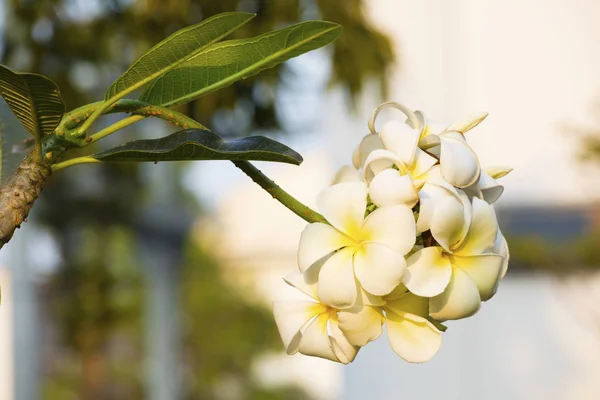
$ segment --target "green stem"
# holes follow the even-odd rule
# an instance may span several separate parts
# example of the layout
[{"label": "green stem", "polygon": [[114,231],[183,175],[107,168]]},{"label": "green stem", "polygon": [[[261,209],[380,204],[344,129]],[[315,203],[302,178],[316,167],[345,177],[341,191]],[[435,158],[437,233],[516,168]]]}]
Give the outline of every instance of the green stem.
[{"label": "green stem", "polygon": [[91,144],[120,130],[126,127],[146,118],[144,115],[135,114],[121,120],[114,124],[107,127],[88,137],[84,140],[87,144]]},{"label": "green stem", "polygon": [[326,219],[320,214],[300,202],[285,191],[253,165],[249,162],[245,161],[232,161],[236,167],[240,169],[256,183],[282,204],[297,215],[309,223],[313,223],[317,222],[322,223],[328,223]]},{"label": "green stem", "polygon": [[102,161],[92,157],[84,156],[82,157],[78,157],[74,158],[58,163],[52,165],[51,168],[53,173],[55,172],[74,165],[89,163],[101,163]]},{"label": "green stem", "polygon": [[[83,146],[96,141],[109,135],[146,117],[155,117],[171,123],[184,129],[193,128],[208,129],[191,118],[185,115],[166,107],[156,106],[134,100],[120,100],[104,111],[105,113],[124,112],[130,112],[132,115],[90,136],[86,139],[80,139],[72,138],[78,145]],[[274,198],[297,215],[310,223],[327,223],[326,219],[320,214],[300,202],[276,184],[248,161],[233,161],[233,163]],[[95,111],[102,102],[92,104],[73,110],[59,126],[60,132],[66,133],[74,128],[88,117]],[[79,157],[56,164],[52,166],[53,172],[73,165],[100,161],[91,157]]]}]

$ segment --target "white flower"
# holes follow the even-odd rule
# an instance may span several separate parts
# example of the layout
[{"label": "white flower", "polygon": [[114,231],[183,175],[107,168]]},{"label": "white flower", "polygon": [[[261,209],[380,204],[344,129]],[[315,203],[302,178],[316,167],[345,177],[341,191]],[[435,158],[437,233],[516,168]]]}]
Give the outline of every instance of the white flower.
[{"label": "white flower", "polygon": [[395,121],[390,121],[384,125],[379,135],[385,149],[375,149],[365,158],[363,175],[366,181],[370,183],[370,196],[373,203],[379,207],[394,204],[405,204],[411,208],[418,202],[419,198],[417,193],[426,182],[428,173],[437,162],[437,159],[429,155],[418,147],[419,133],[405,124]]},{"label": "white flower", "polygon": [[299,289],[312,299],[305,301],[282,301],[274,303],[274,315],[276,323],[287,353],[291,355],[299,352],[305,355],[319,357],[346,364],[353,361],[360,347],[350,344],[338,326],[337,310],[322,303],[317,296],[315,277],[308,273],[303,275],[296,272],[285,279],[287,283]]},{"label": "white flower", "polygon": [[441,333],[428,319],[428,299],[409,293],[404,286],[400,286],[384,298],[386,302],[383,307],[365,305],[349,310],[339,311],[339,327],[351,344],[362,346],[380,336],[383,324],[385,323],[390,344],[394,351],[407,362],[418,363],[427,361],[436,354],[441,345]]},{"label": "white flower", "polygon": [[426,247],[412,254],[407,260],[407,269],[403,282],[411,292],[420,296],[431,297],[429,304],[431,316],[440,321],[463,318],[473,315],[480,308],[480,302],[490,299],[495,293],[506,259],[503,255],[489,253],[502,245],[496,245],[498,228],[495,214],[492,207],[484,201],[473,197],[471,216],[466,230],[464,226],[465,208],[449,196],[439,201],[434,210],[430,222],[432,236],[440,245]]},{"label": "white flower", "polygon": [[[470,220],[470,207],[465,208],[464,204],[468,202],[468,195],[445,181],[441,174],[440,166],[436,164],[428,173],[428,179],[425,184],[419,192],[419,215],[417,221],[417,232],[421,233],[431,229],[430,224],[430,219],[437,204],[443,199],[453,199],[455,207],[460,207],[464,212],[463,230],[467,228],[468,221]],[[458,225],[453,224],[455,229]]]},{"label": "white flower", "polygon": [[464,133],[476,126],[487,117],[488,113],[478,113],[469,117],[464,120],[449,126],[439,132],[435,132],[440,128],[433,128],[433,124],[427,120],[422,112],[418,111],[415,113],[420,121],[421,131],[419,146],[429,152],[439,156],[441,168],[441,172],[445,180],[456,187],[463,188],[473,185],[478,181],[481,170],[477,156],[465,140]]},{"label": "white flower", "polygon": [[357,280],[367,293],[379,296],[390,293],[401,281],[404,274],[406,263],[404,257],[414,246],[416,238],[416,229],[413,213],[409,207],[401,205],[382,207],[365,217],[367,202],[367,185],[361,182],[347,182],[330,186],[318,196],[317,207],[330,224],[314,223],[307,226],[302,233],[299,246],[298,261],[300,271],[305,272],[319,260],[323,262],[318,278],[318,296],[323,303],[339,309],[351,308],[356,302],[359,291]]}]

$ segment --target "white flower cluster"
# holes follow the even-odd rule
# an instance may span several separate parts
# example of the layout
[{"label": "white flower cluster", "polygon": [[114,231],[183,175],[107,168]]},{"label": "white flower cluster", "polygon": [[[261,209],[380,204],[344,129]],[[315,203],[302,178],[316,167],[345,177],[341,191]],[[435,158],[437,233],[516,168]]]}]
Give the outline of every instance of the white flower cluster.
[{"label": "white flower cluster", "polygon": [[[413,112],[400,104],[388,101],[377,108],[369,123],[371,133],[363,139],[353,156],[354,167],[345,166],[337,174],[332,185],[323,191],[317,199],[317,208],[329,223],[310,223],[301,234],[298,256],[299,269],[284,280],[310,297],[305,301],[275,302],[274,308],[275,319],[288,354],[300,353],[344,363],[352,362],[361,347],[378,338],[385,324],[390,345],[397,354],[408,362],[426,362],[437,352],[441,345],[442,322],[471,316],[479,310],[481,302],[489,300],[495,293],[499,282],[506,273],[509,256],[506,242],[499,229],[492,203],[500,197],[504,188],[495,180],[511,172],[509,168],[481,169],[477,156],[467,143],[464,134],[482,121],[488,114],[480,113],[462,122],[439,128],[426,119],[420,111]],[[406,122],[388,121],[378,133],[375,129],[375,120],[382,107],[400,108],[409,118]]]}]

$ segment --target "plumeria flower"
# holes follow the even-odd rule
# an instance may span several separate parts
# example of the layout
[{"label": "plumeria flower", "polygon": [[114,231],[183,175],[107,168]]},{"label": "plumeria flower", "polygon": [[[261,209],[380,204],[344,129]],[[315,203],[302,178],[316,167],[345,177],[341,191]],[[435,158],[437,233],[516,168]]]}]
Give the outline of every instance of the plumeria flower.
[{"label": "plumeria flower", "polygon": [[422,112],[418,111],[415,113],[419,121],[421,129],[419,146],[427,151],[436,155],[440,158],[441,171],[446,181],[455,186],[460,188],[464,188],[475,184],[479,179],[481,170],[477,156],[465,140],[464,133],[476,126],[487,117],[488,113],[478,113],[468,117],[464,120],[449,126],[438,132],[440,126],[434,127],[434,124],[427,120]]},{"label": "plumeria flower", "polygon": [[386,325],[388,339],[393,350],[402,358],[408,362],[419,363],[427,361],[435,355],[441,346],[441,333],[428,318],[428,299],[417,296],[409,292],[404,285],[399,285],[394,291],[384,297],[385,303],[384,307],[365,305],[339,313],[339,327],[352,345],[363,346],[370,341],[379,337],[382,332],[382,325]]},{"label": "plumeria flower", "polygon": [[310,298],[305,301],[280,301],[274,303],[274,318],[287,353],[291,355],[296,353],[323,358],[347,364],[353,361],[360,347],[351,344],[338,327],[338,310],[324,304],[320,300],[316,292],[316,276],[309,271],[305,274],[293,273],[284,280],[304,293]]},{"label": "plumeria flower", "polygon": [[425,247],[407,258],[407,270],[403,282],[412,293],[425,297],[432,297],[429,301],[430,315],[438,321],[464,318],[472,315],[478,311],[481,302],[490,299],[495,293],[503,268],[505,257],[490,252],[496,247],[498,227],[493,207],[484,201],[477,198],[472,199],[472,215],[467,229],[464,229],[465,209],[457,206],[454,200],[449,197],[441,200],[431,216],[431,234],[439,245]]},{"label": "plumeria flower", "polygon": [[419,132],[398,121],[389,121],[383,127],[379,135],[385,149],[375,149],[366,158],[363,171],[365,180],[370,183],[370,197],[374,204],[380,207],[392,204],[405,204],[412,208],[419,201],[418,192],[425,183],[429,172],[438,161],[433,157],[418,147]]},{"label": "plumeria flower", "polygon": [[[460,208],[463,212],[464,216],[461,230],[466,231],[470,217],[471,206],[465,207],[469,200],[467,194],[463,191],[446,182],[441,174],[440,166],[436,164],[428,173],[428,180],[419,192],[419,215],[417,221],[417,232],[421,233],[431,229],[430,223],[431,217],[436,206],[444,199],[451,199],[455,208]],[[455,230],[460,224],[456,223],[453,226]],[[437,226],[434,231],[439,228]]]},{"label": "plumeria flower", "polygon": [[317,293],[320,300],[327,305],[341,310],[354,306],[361,288],[370,294],[379,296],[388,294],[400,283],[404,274],[406,263],[404,257],[414,246],[416,239],[416,229],[414,217],[411,209],[403,205],[388,206],[379,208],[365,217],[367,202],[367,185],[362,182],[345,182],[328,187],[317,197],[317,207],[331,225],[323,223],[313,223],[307,226],[302,233],[299,246],[298,261],[300,271],[304,272],[319,261],[324,262],[319,272]]},{"label": "plumeria flower", "polygon": [[[299,270],[286,278],[286,282],[309,296],[306,301],[278,302],[274,305],[275,319],[288,354],[300,353],[344,363],[352,362],[361,347],[380,337],[385,326],[392,349],[407,362],[425,362],[435,355],[441,346],[441,333],[446,329],[439,321],[465,318],[477,312],[482,303],[493,296],[508,267],[509,252],[506,240],[499,229],[492,203],[500,197],[504,189],[496,180],[511,172],[510,168],[498,167],[482,170],[476,155],[466,142],[464,134],[482,121],[488,114],[480,113],[455,124],[442,126],[427,120],[421,112],[414,112],[399,103],[389,102],[377,107],[369,122],[370,134],[363,138],[352,158],[354,167],[344,165],[336,174],[331,185],[319,195],[316,205],[328,223],[311,223],[302,232],[298,254]],[[407,123],[392,121],[384,124],[380,132],[375,129],[376,116],[384,107],[395,107],[407,115]]]}]

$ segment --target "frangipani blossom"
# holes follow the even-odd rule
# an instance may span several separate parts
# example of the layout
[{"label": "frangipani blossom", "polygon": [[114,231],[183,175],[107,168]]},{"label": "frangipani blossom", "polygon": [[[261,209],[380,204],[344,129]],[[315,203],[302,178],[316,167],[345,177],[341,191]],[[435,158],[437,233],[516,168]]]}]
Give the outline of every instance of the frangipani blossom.
[{"label": "frangipani blossom", "polygon": [[328,187],[317,197],[317,207],[331,225],[320,223],[313,223],[307,226],[302,233],[299,246],[298,261],[300,271],[305,272],[318,261],[323,263],[318,276],[318,296],[324,304],[340,309],[345,309],[355,305],[361,287],[370,294],[379,296],[388,294],[400,283],[404,274],[406,264],[403,256],[409,252],[415,244],[416,234],[414,217],[411,209],[403,204],[378,208],[365,218],[367,202],[367,185],[361,182],[345,182]]},{"label": "frangipani blossom", "polygon": [[452,199],[448,198],[441,201],[431,217],[431,233],[440,245],[423,248],[407,258],[407,270],[403,282],[412,293],[426,297],[431,297],[429,304],[430,315],[437,320],[459,319],[473,315],[480,307],[480,302],[490,299],[495,293],[498,281],[501,277],[505,259],[502,255],[490,253],[496,246],[498,227],[495,214],[492,207],[484,201],[473,197],[471,220],[467,230],[463,230],[464,211],[456,206]]},{"label": "frangipani blossom", "polygon": [[382,335],[382,324],[386,325],[388,339],[393,350],[406,361],[413,363],[419,363],[427,361],[436,354],[441,345],[441,333],[428,319],[428,299],[414,295],[408,291],[404,285],[400,285],[393,292],[384,297],[385,303],[384,307],[370,306],[366,305],[357,307],[353,310],[344,310],[339,313],[339,327],[352,345],[362,346]]},{"label": "frangipani blossom", "polygon": [[421,130],[419,146],[420,147],[438,156],[440,160],[441,170],[442,174],[446,181],[455,186],[460,188],[464,188],[473,185],[478,181],[481,170],[478,158],[475,153],[467,143],[465,138],[464,133],[476,126],[487,117],[488,113],[478,113],[469,117],[464,120],[449,126],[439,132],[434,131],[440,127],[433,128],[431,122],[427,120],[422,112],[417,111],[416,114],[421,125]]},{"label": "frangipani blossom", "polygon": [[363,174],[366,181],[370,183],[370,197],[374,204],[380,207],[393,204],[405,204],[412,208],[419,201],[418,192],[427,180],[428,173],[437,162],[437,159],[418,148],[419,132],[397,121],[390,121],[384,125],[379,135],[385,149],[375,149],[367,157],[364,164]]},{"label": "frangipani blossom", "polygon": [[350,363],[356,357],[359,347],[351,344],[340,330],[338,326],[338,310],[323,304],[319,299],[316,293],[316,284],[315,277],[310,277],[311,273],[303,274],[296,272],[285,278],[286,282],[304,292],[311,299],[304,301],[280,301],[274,303],[274,313],[275,321],[287,353],[291,355],[296,353],[323,358],[346,364]]},{"label": "frangipani blossom", "polygon": [[[477,157],[463,135],[482,121],[488,114],[480,113],[454,124],[442,126],[427,120],[421,112],[415,112],[396,102],[385,102],[375,110],[367,125],[371,133],[363,138],[352,157],[354,167],[344,166],[338,170],[330,186],[318,196],[317,206],[326,222],[310,223],[301,234],[298,256],[299,270],[286,278],[286,282],[308,295],[308,301],[276,303],[274,308],[276,321],[288,354],[301,353],[344,363],[352,362],[361,347],[380,337],[385,325],[391,348],[405,360],[414,364],[432,359],[441,346],[441,333],[447,329],[439,321],[465,318],[477,312],[482,303],[493,296],[508,267],[509,252],[507,243],[499,228],[492,204],[500,197],[505,188],[496,181],[513,170],[504,166],[482,170]],[[408,117],[406,123],[391,120],[377,132],[375,125],[378,112],[387,107],[398,109]]]},{"label": "frangipani blossom", "polygon": [[[430,222],[434,209],[442,203],[445,207],[451,207],[462,210],[463,214],[463,224],[457,222],[453,224],[453,229],[461,228],[465,233],[470,219],[471,206],[464,207],[469,201],[467,194],[463,191],[446,182],[441,175],[440,166],[436,164],[428,173],[428,180],[419,192],[419,215],[417,221],[417,232],[421,233],[431,229]],[[442,226],[436,226],[433,231],[442,230],[447,231]],[[441,236],[443,232],[439,232],[440,240],[443,240]],[[444,199],[446,199],[444,203],[440,202]],[[443,212],[442,210],[437,212]]]}]

